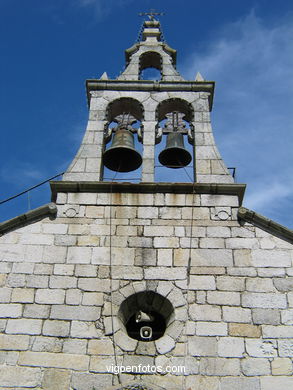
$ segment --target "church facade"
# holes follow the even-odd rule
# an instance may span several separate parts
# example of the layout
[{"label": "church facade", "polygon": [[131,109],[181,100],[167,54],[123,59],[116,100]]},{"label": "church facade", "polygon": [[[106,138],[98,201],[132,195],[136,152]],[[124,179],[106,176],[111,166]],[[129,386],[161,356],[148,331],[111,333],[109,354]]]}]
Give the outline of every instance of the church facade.
[{"label": "church facade", "polygon": [[[116,80],[110,80],[106,73],[98,80],[87,80],[89,120],[80,149],[61,181],[51,182],[52,202],[37,209],[0,224],[0,390],[28,388],[42,390],[160,389],[209,390],[269,390],[293,387],[293,232],[286,228],[242,206],[245,185],[236,183],[222,159],[214,141],[210,119],[213,102],[214,82],[204,80],[200,74],[192,81],[185,81],[176,69],[176,51],[162,41],[160,23],[152,17],[144,25],[141,40],[126,51],[126,68]],[[168,183],[155,181],[157,147],[166,141],[158,157],[161,167],[170,171]],[[116,173],[136,171],[139,167],[141,174],[139,182],[115,180]],[[180,183],[172,181],[172,171],[185,170],[190,166],[189,180]],[[161,73],[161,80],[143,80],[143,70],[154,67]],[[112,179],[108,182],[105,174],[112,171]]]}]

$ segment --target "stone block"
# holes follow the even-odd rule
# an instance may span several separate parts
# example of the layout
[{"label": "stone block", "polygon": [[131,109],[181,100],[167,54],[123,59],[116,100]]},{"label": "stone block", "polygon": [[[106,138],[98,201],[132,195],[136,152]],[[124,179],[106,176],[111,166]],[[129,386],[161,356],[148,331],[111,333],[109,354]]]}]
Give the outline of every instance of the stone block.
[{"label": "stone block", "polygon": [[228,332],[226,323],[218,322],[202,322],[198,321],[196,325],[196,335],[199,336],[227,336]]},{"label": "stone block", "polygon": [[201,205],[204,206],[214,206],[212,207],[219,206],[226,206],[235,207],[239,206],[239,204],[238,197],[233,195],[218,195],[202,194],[201,197]]},{"label": "stone block", "polygon": [[261,390],[284,389],[289,389],[293,387],[293,377],[291,376],[278,376],[273,377],[269,376],[270,377],[264,377],[260,378],[261,386]]},{"label": "stone block", "polygon": [[281,313],[281,320],[282,324],[287,325],[293,325],[293,309],[289,310],[282,310]]},{"label": "stone block", "polygon": [[277,291],[273,284],[272,280],[269,278],[253,278],[251,279],[247,279],[246,284],[246,289],[247,291],[258,292],[275,292]]},{"label": "stone block", "polygon": [[252,253],[252,265],[256,267],[291,267],[292,263],[292,258],[289,251],[283,250],[263,250],[259,249],[261,250],[254,250]]},{"label": "stone block", "polygon": [[176,219],[180,219],[181,217],[181,208],[177,207],[160,207],[159,210],[159,218],[164,219],[169,219],[171,220]]},{"label": "stone block", "polygon": [[230,237],[231,235],[231,231],[229,227],[221,226],[208,226],[207,229],[207,237]]},{"label": "stone block", "polygon": [[77,287],[77,278],[72,276],[50,276],[49,285],[50,288],[53,289],[66,289],[73,288]]},{"label": "stone block", "polygon": [[186,279],[186,269],[182,267],[170,268],[172,267],[149,267],[145,269],[145,279],[162,280],[182,280]]},{"label": "stone block", "polygon": [[271,363],[272,371],[272,375],[277,375],[292,376],[293,372],[293,368],[291,359],[287,358],[275,358]]},{"label": "stone block", "polygon": [[245,287],[245,279],[240,277],[224,276],[218,276],[216,280],[217,288],[218,290],[231,291],[244,291]]},{"label": "stone block", "polygon": [[34,268],[34,272],[32,272],[36,275],[51,275],[53,272],[53,265],[49,264],[35,264]]},{"label": "stone block", "polygon": [[251,250],[249,249],[235,249],[234,252],[234,258],[235,266],[240,267],[248,267],[252,266],[252,259]]},{"label": "stone block", "polygon": [[49,277],[45,275],[27,275],[26,278],[26,286],[30,288],[41,288],[45,289],[48,288],[49,281]]},{"label": "stone block", "polygon": [[75,339],[68,339],[64,341],[63,348],[63,353],[74,354],[86,355],[87,345],[88,340]]},{"label": "stone block", "polygon": [[38,289],[36,292],[35,302],[39,304],[62,304],[64,303],[65,295],[65,291],[61,289]]},{"label": "stone block", "polygon": [[21,244],[40,245],[53,245],[54,241],[54,235],[50,234],[43,234],[23,233],[20,237],[19,243],[20,242]]},{"label": "stone block", "polygon": [[[78,288],[85,291],[94,292],[110,292],[110,280],[102,279],[99,280],[95,278],[88,278],[84,277],[86,278],[79,278],[78,283]],[[120,273],[119,275],[121,278],[122,273],[122,269],[120,269]],[[116,267],[113,269],[119,268],[121,267]]]},{"label": "stone block", "polygon": [[49,316],[50,307],[49,305],[31,304],[26,304],[24,308],[24,311],[23,316],[26,318],[48,318]]},{"label": "stone block", "polygon": [[237,389],[246,390],[261,390],[260,385],[259,378],[232,377],[228,376],[226,378],[222,378],[221,381],[221,385],[220,389],[223,390],[233,390]]},{"label": "stone block", "polygon": [[197,321],[215,321],[217,322],[221,321],[221,308],[217,306],[208,305],[200,304],[194,304],[196,303],[189,305],[189,314],[192,320]]},{"label": "stone block", "polygon": [[282,357],[293,357],[293,341],[289,339],[282,339],[278,341],[279,352],[279,356]]},{"label": "stone block", "polygon": [[110,374],[98,374],[100,375],[94,374],[74,372],[73,371],[72,378],[72,387],[77,390],[94,390],[92,389],[101,390],[112,386],[112,375]]},{"label": "stone block", "polygon": [[257,308],[278,308],[283,309],[287,307],[287,302],[285,294],[269,293],[243,293],[242,298],[242,306],[244,307]]},{"label": "stone block", "polygon": [[195,337],[197,336],[190,338],[188,341],[188,349],[189,353],[193,356],[210,356],[212,357],[217,355],[217,341],[216,337]]},{"label": "stone block", "polygon": [[258,239],[254,238],[227,238],[226,241],[226,248],[237,249],[258,249],[259,245]]},{"label": "stone block", "polygon": [[74,275],[74,265],[72,264],[56,264],[54,267],[54,272],[52,272],[56,275],[59,275],[70,276]]},{"label": "stone block", "polygon": [[57,246],[75,246],[77,241],[77,237],[72,235],[55,235],[54,244]]},{"label": "stone block", "polygon": [[276,325],[280,324],[280,311],[277,309],[265,309],[259,308],[257,309],[253,309],[252,312],[253,323],[256,324],[261,324]]},{"label": "stone block", "polygon": [[44,371],[44,374],[42,384],[42,389],[47,390],[68,390],[70,383],[71,374],[70,371],[61,369],[53,369],[49,368]]},{"label": "stone block", "polygon": [[220,357],[225,357],[230,358],[237,357],[242,358],[245,351],[244,345],[244,341],[242,338],[238,337],[220,337],[218,343],[218,353]]},{"label": "stone block", "polygon": [[200,238],[199,245],[200,248],[225,248],[225,242],[223,238]]},{"label": "stone block", "polygon": [[[45,223],[42,225],[43,233],[55,234],[66,234],[68,229],[68,225],[67,224],[53,223]],[[65,193],[64,195],[66,195]]]},{"label": "stone block", "polygon": [[242,276],[253,277],[257,276],[257,272],[255,268],[251,267],[232,267],[234,268],[228,267],[227,270],[227,274],[233,276]]},{"label": "stone block", "polygon": [[175,346],[175,342],[173,338],[166,334],[166,335],[155,341],[156,348],[158,353],[161,354],[165,354],[173,350]]},{"label": "stone block", "polygon": [[65,368],[75,370],[87,370],[89,365],[89,357],[84,355],[59,353],[39,352],[28,352],[20,352],[19,363],[20,365],[39,366],[46,367]]},{"label": "stone block", "polygon": [[126,333],[120,330],[116,333],[115,334],[115,344],[117,344],[119,348],[120,348],[124,351],[128,352],[132,352],[136,349],[138,341],[129,337]]},{"label": "stone block", "polygon": [[26,275],[20,274],[10,274],[7,279],[7,283],[6,283],[8,287],[25,287],[26,281]]},{"label": "stone block", "polygon": [[262,326],[263,334],[263,338],[293,338],[293,328],[292,326],[280,325],[276,326],[270,325],[264,325]]},{"label": "stone block", "polygon": [[67,261],[68,263],[81,264],[88,264],[91,262],[92,252],[92,248],[82,247],[69,247],[68,250]]},{"label": "stone block", "polygon": [[231,336],[250,337],[260,337],[261,335],[260,327],[254,325],[243,323],[230,323],[229,326],[229,335]]},{"label": "stone block", "polygon": [[50,317],[52,319],[71,320],[92,321],[97,321],[100,317],[101,309],[100,307],[86,306],[77,306],[57,305],[52,305]]},{"label": "stone block", "polygon": [[213,375],[218,376],[240,376],[240,359],[230,358],[210,358],[202,358],[200,362],[200,374],[204,375],[213,376]]},{"label": "stone block", "polygon": [[35,263],[30,263],[26,262],[24,263],[14,263],[12,269],[12,273],[28,274],[32,274],[35,266]]},{"label": "stone block", "polygon": [[288,271],[292,268],[279,268],[276,267],[272,268],[257,268],[257,272],[259,277],[266,277],[270,278],[275,277],[285,277],[286,275],[286,270],[288,274]]},{"label": "stone block", "polygon": [[267,358],[276,357],[277,355],[277,348],[276,350],[277,345],[275,341],[273,340],[266,340],[268,341],[247,338],[245,341],[247,354],[252,357],[263,358]]},{"label": "stone block", "polygon": [[114,356],[110,357],[100,356],[91,356],[90,363],[89,371],[91,372],[104,373],[109,373],[113,364],[115,367],[115,363]]},{"label": "stone block", "polygon": [[72,337],[81,338],[93,339],[101,336],[102,332],[96,328],[94,323],[93,322],[81,321],[72,321],[71,329],[71,333],[70,334]]},{"label": "stone block", "polygon": [[53,352],[58,353],[62,351],[63,343],[64,340],[59,338],[51,337],[37,336],[33,339],[32,344],[32,349],[33,351],[46,352]]},{"label": "stone block", "polygon": [[45,321],[44,322],[42,334],[46,336],[66,337],[69,335],[70,326],[70,322],[66,321],[47,320]]},{"label": "stone block", "polygon": [[223,309],[223,320],[227,322],[246,323],[250,323],[251,321],[251,310],[249,309],[244,309],[239,307],[235,307],[223,306],[222,311]]},{"label": "stone block", "polygon": [[113,346],[113,342],[108,338],[109,339],[91,340],[89,341],[88,346],[88,354],[93,355],[112,355],[114,352]]},{"label": "stone block", "polygon": [[273,281],[274,285],[278,291],[285,292],[289,292],[293,290],[293,277],[289,277],[287,278],[274,278]]},{"label": "stone block", "polygon": [[2,334],[0,336],[0,350],[7,351],[12,350],[16,350],[20,351],[23,350],[27,350],[29,347],[29,340],[30,340],[29,336],[23,335],[12,335],[14,336]]},{"label": "stone block", "polygon": [[178,248],[173,250],[174,254],[174,266],[187,266],[188,264],[190,251],[187,249]]},{"label": "stone block", "polygon": [[97,275],[97,266],[93,265],[84,265],[80,264],[82,265],[76,265],[75,268],[75,275],[78,277],[96,277]]},{"label": "stone block", "polygon": [[86,206],[86,211],[85,216],[88,218],[102,218],[104,217],[104,213],[105,209],[104,206]]},{"label": "stone block", "polygon": [[43,258],[43,262],[46,263],[51,263],[53,264],[58,263],[65,263],[67,250],[67,247],[63,246],[46,246],[45,248],[44,246]]},{"label": "stone block", "polygon": [[228,267],[233,265],[232,250],[222,249],[191,249],[191,266],[208,266],[217,267],[219,266]]},{"label": "stone block", "polygon": [[271,373],[270,363],[268,359],[254,358],[246,358],[242,360],[241,361],[241,365],[242,371],[245,376],[253,376],[270,375]]},{"label": "stone block", "polygon": [[41,334],[42,324],[42,320],[38,319],[9,319],[7,323],[6,332],[8,334],[22,334],[33,335],[37,335]]},{"label": "stone block", "polygon": [[101,293],[96,293],[84,292],[82,298],[82,305],[91,306],[102,306],[104,301],[103,294]]},{"label": "stone block", "polygon": [[14,290],[13,288],[11,299],[12,302],[25,303],[33,303],[34,301],[34,289],[19,288],[15,288]]},{"label": "stone block", "polygon": [[21,317],[22,313],[22,305],[20,304],[0,304],[0,318],[17,318]]},{"label": "stone block", "polygon": [[166,237],[173,236],[174,234],[174,227],[172,226],[155,226],[151,225],[153,226],[145,226],[144,229],[144,236],[157,237]]},{"label": "stone block", "polygon": [[240,304],[240,293],[236,292],[208,291],[207,294],[207,302],[210,304],[220,305],[235,306],[239,306]]},{"label": "stone block", "polygon": [[5,365],[5,366],[0,367],[0,371],[1,385],[9,388],[16,387],[22,387],[24,383],[26,387],[34,388],[40,385],[42,374],[41,368],[22,367],[14,366],[9,366]]},{"label": "stone block", "polygon": [[[4,287],[5,288],[0,288],[0,303],[9,303],[11,298],[12,290],[12,288],[8,288]],[[1,312],[1,304],[0,306],[0,314]]]},{"label": "stone block", "polygon": [[76,204],[95,205],[97,202],[97,194],[93,193],[68,193],[68,203],[71,204]]},{"label": "stone block", "polygon": [[191,275],[190,278],[189,287],[190,289],[199,290],[215,290],[216,288],[215,277],[213,276],[199,276]]},{"label": "stone block", "polygon": [[155,237],[154,240],[154,248],[178,248],[179,246],[179,238],[177,237]]}]

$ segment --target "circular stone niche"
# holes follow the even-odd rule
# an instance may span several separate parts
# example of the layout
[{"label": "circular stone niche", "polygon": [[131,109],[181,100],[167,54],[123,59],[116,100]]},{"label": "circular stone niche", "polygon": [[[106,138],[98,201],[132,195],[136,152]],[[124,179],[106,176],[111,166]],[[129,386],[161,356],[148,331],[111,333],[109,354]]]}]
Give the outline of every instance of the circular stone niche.
[{"label": "circular stone niche", "polygon": [[167,328],[168,324],[172,321],[174,314],[174,310],[172,305],[168,299],[152,291],[143,291],[132,295],[125,299],[122,303],[119,310],[118,315],[129,337],[141,341],[147,342],[157,340],[163,336]]}]

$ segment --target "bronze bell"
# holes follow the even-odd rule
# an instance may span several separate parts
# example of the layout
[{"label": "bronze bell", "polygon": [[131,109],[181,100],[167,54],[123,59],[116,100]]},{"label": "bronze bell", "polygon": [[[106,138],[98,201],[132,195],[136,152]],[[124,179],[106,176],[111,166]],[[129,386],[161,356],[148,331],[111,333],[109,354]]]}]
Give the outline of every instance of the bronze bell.
[{"label": "bronze bell", "polygon": [[167,136],[166,145],[165,149],[160,152],[159,156],[159,160],[161,164],[169,168],[181,168],[187,166],[191,162],[192,158],[191,154],[184,147],[183,133],[174,132],[170,132]]},{"label": "bronze bell", "polygon": [[103,162],[106,167],[111,170],[119,172],[129,172],[135,170],[141,166],[142,162],[142,158],[139,152],[136,151],[134,147],[134,137],[132,133],[128,130],[123,128],[119,128],[115,133],[113,139],[112,144],[109,149],[104,152],[103,158]]}]

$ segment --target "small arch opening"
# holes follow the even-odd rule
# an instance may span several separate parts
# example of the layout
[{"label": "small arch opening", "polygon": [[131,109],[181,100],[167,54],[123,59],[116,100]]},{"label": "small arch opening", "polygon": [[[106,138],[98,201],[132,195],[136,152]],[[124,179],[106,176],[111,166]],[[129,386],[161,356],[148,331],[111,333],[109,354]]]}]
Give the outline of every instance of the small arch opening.
[{"label": "small arch opening", "polygon": [[155,52],[149,51],[151,52],[146,52],[141,55],[139,59],[139,68],[140,72],[139,77],[140,80],[161,80],[162,78],[162,59],[160,55],[156,52]]},{"label": "small arch opening", "polygon": [[168,299],[152,291],[143,291],[129,296],[121,305],[118,314],[118,316],[122,323],[129,337],[141,341],[148,342],[156,340],[162,337],[166,330],[168,325],[172,320],[174,314],[174,310],[172,305]]}]

